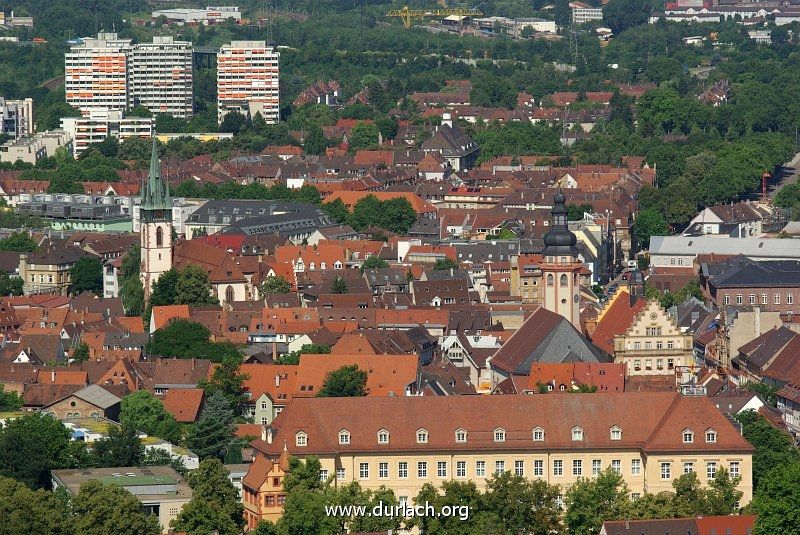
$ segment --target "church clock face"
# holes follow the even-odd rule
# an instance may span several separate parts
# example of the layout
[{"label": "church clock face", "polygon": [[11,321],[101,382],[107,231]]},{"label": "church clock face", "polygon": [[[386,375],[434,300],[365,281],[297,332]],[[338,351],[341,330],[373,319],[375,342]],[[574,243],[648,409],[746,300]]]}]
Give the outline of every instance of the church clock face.
[{"label": "church clock face", "polygon": [[575,295],[573,298],[574,302],[577,303],[578,303],[580,299],[579,295]]},{"label": "church clock face", "polygon": [[156,210],[154,216],[155,214],[155,218],[162,219],[164,216],[164,211],[162,210]]}]

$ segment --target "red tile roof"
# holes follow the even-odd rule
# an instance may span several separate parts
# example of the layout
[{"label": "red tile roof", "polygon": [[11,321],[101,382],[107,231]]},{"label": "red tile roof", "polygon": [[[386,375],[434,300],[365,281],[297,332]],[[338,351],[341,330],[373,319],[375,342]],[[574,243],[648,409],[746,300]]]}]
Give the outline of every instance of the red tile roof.
[{"label": "red tile roof", "polygon": [[416,382],[420,357],[416,355],[301,355],[294,397],[309,397],[317,395],[324,383],[328,374],[345,366],[356,365],[362,370],[368,372],[367,385],[368,396],[404,396],[408,385]]},{"label": "red tile roof", "polygon": [[613,355],[614,349],[614,337],[623,333],[630,327],[639,312],[647,306],[647,300],[643,298],[638,299],[631,305],[628,291],[620,288],[611,298],[599,315],[597,325],[591,337],[593,343],[608,353]]},{"label": "red tile roof", "polygon": [[170,388],[162,401],[165,409],[168,412],[179,422],[188,423],[194,423],[199,415],[204,395],[204,390],[196,388],[180,389]]}]

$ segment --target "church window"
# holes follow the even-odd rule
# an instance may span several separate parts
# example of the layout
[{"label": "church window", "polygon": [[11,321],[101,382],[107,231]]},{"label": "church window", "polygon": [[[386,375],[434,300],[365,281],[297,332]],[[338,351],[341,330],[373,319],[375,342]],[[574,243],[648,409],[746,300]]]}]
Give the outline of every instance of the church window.
[{"label": "church window", "polygon": [[163,244],[163,228],[161,227],[157,227],[156,232],[156,246],[160,248]]}]

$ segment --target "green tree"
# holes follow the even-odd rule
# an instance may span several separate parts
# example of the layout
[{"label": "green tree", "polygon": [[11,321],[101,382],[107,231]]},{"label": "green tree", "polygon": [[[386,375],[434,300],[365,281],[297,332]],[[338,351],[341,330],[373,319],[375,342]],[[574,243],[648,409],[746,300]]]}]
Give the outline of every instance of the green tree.
[{"label": "green tree", "polygon": [[74,350],[72,356],[72,360],[79,363],[84,362],[88,360],[90,355],[90,348],[85,342],[81,342]]},{"label": "green tree", "polygon": [[11,391],[5,391],[4,385],[0,384],[0,411],[15,411],[20,409],[23,404],[23,399],[18,393]]},{"label": "green tree", "polygon": [[207,274],[201,267],[194,265],[189,265],[179,273],[175,293],[175,304],[185,304],[196,307],[207,306],[216,306],[220,304],[217,299],[211,295],[211,286]]},{"label": "green tree", "polygon": [[283,276],[268,276],[261,284],[260,289],[261,295],[272,294],[283,294],[291,292],[291,284]]},{"label": "green tree", "polygon": [[32,488],[49,488],[51,482],[50,473],[52,469],[66,467],[71,433],[61,422],[50,416],[37,413],[31,413],[9,421],[0,430],[0,476],[10,477]]},{"label": "green tree", "polygon": [[569,204],[566,206],[568,213],[568,221],[579,221],[583,219],[584,213],[591,213],[594,211],[592,205],[587,203],[577,205],[573,204]]},{"label": "green tree", "polygon": [[570,535],[593,535],[598,533],[604,521],[623,517],[628,508],[628,488],[621,476],[608,468],[593,479],[581,478],[568,489],[565,499],[566,512],[564,516],[564,520]]},{"label": "green tree", "polygon": [[389,266],[388,262],[376,255],[371,255],[361,265],[360,269],[362,273],[368,269],[375,269],[388,268]]},{"label": "green tree", "polygon": [[349,149],[351,153],[364,149],[372,149],[377,148],[380,134],[378,127],[373,123],[368,123],[362,122],[357,124],[352,130],[348,139],[349,143]]},{"label": "green tree", "polygon": [[179,275],[176,269],[173,268],[161,274],[157,281],[153,285],[149,303],[150,306],[163,306],[176,304],[177,287]]},{"label": "green tree", "polygon": [[74,532],[66,501],[61,499],[54,493],[41,490],[34,491],[23,484],[10,478],[0,477],[0,516],[3,520],[2,534],[9,535],[47,534],[54,535],[72,535]]},{"label": "green tree", "polygon": [[0,251],[31,252],[35,251],[37,248],[37,243],[31,237],[24,233],[17,232],[12,234],[4,239],[0,239]]},{"label": "green tree", "polygon": [[328,141],[323,132],[322,128],[318,125],[315,124],[310,127],[306,135],[303,147],[306,154],[319,155],[325,152],[328,145]]},{"label": "green tree", "polygon": [[102,262],[99,258],[92,256],[83,256],[71,267],[70,272],[71,290],[74,295],[86,291],[101,295],[103,288],[103,282],[102,278],[103,268]]},{"label": "green tree", "polygon": [[348,293],[348,287],[346,282],[343,277],[339,276],[332,282],[331,288],[331,293],[336,294],[344,294]]},{"label": "green tree", "polygon": [[18,296],[23,294],[24,281],[19,277],[11,277],[4,271],[0,273],[0,295],[5,296]]},{"label": "green tree", "polygon": [[248,379],[248,375],[240,373],[242,360],[241,356],[231,356],[223,359],[220,365],[215,368],[211,378],[208,380],[201,380],[197,387],[203,388],[207,396],[210,396],[217,392],[222,393],[229,401],[232,406],[237,406],[246,400],[244,389],[244,382]]},{"label": "green tree", "polygon": [[652,10],[652,6],[651,2],[643,0],[610,0],[603,8],[603,20],[609,27],[615,35],[618,35],[630,27],[647,23]]},{"label": "green tree", "polygon": [[357,397],[366,396],[367,374],[356,365],[345,366],[328,374],[317,397]]},{"label": "green tree", "polygon": [[136,429],[131,425],[122,424],[121,426],[112,425],[108,427],[108,436],[92,442],[92,453],[97,459],[99,465],[107,467],[120,467],[139,466],[144,456],[144,447],[139,438]]},{"label": "green tree", "polygon": [[521,476],[512,475],[507,471],[490,479],[487,483],[487,490],[483,497],[484,507],[498,516],[500,532],[510,535],[526,532],[535,535],[548,535],[562,532],[561,523],[561,512],[557,501],[560,490],[558,486],[552,486],[542,480],[529,480]]},{"label": "green tree", "polygon": [[219,128],[219,132],[238,134],[245,125],[247,121],[245,117],[241,113],[234,111],[227,113],[220,124]]},{"label": "green tree", "polygon": [[226,342],[210,342],[210,332],[204,325],[184,319],[175,319],[167,325],[155,331],[146,348],[147,354],[166,357],[191,358],[205,358],[216,362],[220,362],[227,357],[235,357],[240,356],[239,350],[233,344]]},{"label": "green tree", "polygon": [[216,508],[211,503],[193,499],[182,507],[180,514],[171,523],[171,528],[178,532],[184,532],[190,535],[208,535],[214,533],[221,535],[235,535],[242,532],[235,523],[222,511]]},{"label": "green tree", "polygon": [[741,479],[740,477],[732,478],[729,473],[725,468],[719,468],[705,493],[705,499],[707,506],[704,514],[712,516],[722,516],[734,514],[737,509],[737,505],[743,493],[737,490],[737,486]]},{"label": "green tree", "polygon": [[204,535],[216,530],[222,535],[240,533],[244,523],[242,503],[239,499],[237,490],[230,481],[227,471],[222,463],[217,459],[209,458],[202,461],[197,469],[189,473],[187,478],[193,492],[192,500],[181,512],[171,526],[177,531],[185,531],[190,534]]},{"label": "green tree", "polygon": [[[492,511],[488,511],[483,496],[473,481],[452,481],[445,481],[439,489],[429,483],[425,483],[413,501],[416,505],[428,503],[440,511],[444,506],[469,508],[469,518],[463,519],[456,516],[423,516],[412,519],[409,524],[420,528],[423,533],[454,535],[470,535],[474,533],[500,533],[499,525],[501,521],[498,515]],[[498,527],[497,531],[485,531],[480,528],[488,518],[490,525]]]},{"label": "green tree", "polygon": [[263,520],[259,522],[254,530],[249,533],[252,535],[279,535],[278,529],[276,525],[269,521]]},{"label": "green tree", "polygon": [[753,482],[756,492],[761,489],[762,482],[772,470],[800,462],[800,454],[794,446],[790,437],[773,426],[762,416],[750,410],[738,414],[736,418],[742,426],[742,433],[744,437],[755,449],[753,457]]},{"label": "green tree", "polygon": [[763,476],[759,487],[754,496],[751,506],[752,512],[757,515],[754,531],[754,535],[772,535],[776,534],[795,535],[800,534],[800,481],[800,462],[795,462],[775,468]]},{"label": "green tree", "polygon": [[220,391],[209,396],[199,419],[192,427],[187,437],[187,446],[202,459],[215,458],[222,460],[233,442],[233,423],[235,415],[228,399]]},{"label": "green tree", "polygon": [[279,356],[276,362],[277,364],[298,365],[300,360],[300,355],[305,354],[331,354],[331,346],[322,344],[304,344],[301,348],[286,355]]},{"label": "green tree", "polygon": [[658,211],[651,209],[647,209],[639,212],[634,222],[634,233],[637,241],[642,248],[648,248],[652,236],[668,235],[669,229],[662,215]]},{"label": "green tree", "polygon": [[437,259],[434,265],[433,269],[437,271],[450,270],[452,269],[455,270],[459,267],[457,263],[451,259],[447,257],[443,258]]},{"label": "green tree", "polygon": [[145,514],[142,510],[141,502],[134,496],[120,485],[112,484],[104,484],[96,480],[91,480],[82,484],[79,492],[72,500],[75,532],[84,535],[156,535],[161,533],[157,517]]},{"label": "green tree", "polygon": [[286,492],[292,494],[296,489],[303,488],[310,490],[321,489],[325,486],[320,476],[321,468],[321,464],[319,460],[316,456],[309,456],[304,460],[294,457],[290,457],[289,462],[289,470],[284,478],[283,487]]},{"label": "green tree", "polygon": [[321,209],[332,218],[339,223],[344,223],[350,217],[350,213],[341,199],[335,199],[334,201],[326,202],[321,205]]},{"label": "green tree", "polygon": [[125,310],[125,314],[130,317],[140,316],[143,312],[145,303],[144,294],[144,290],[141,279],[138,277],[130,277],[123,280],[120,285],[119,295]]},{"label": "green tree", "polygon": [[161,401],[145,390],[141,390],[127,395],[122,399],[119,419],[120,423],[144,432],[149,435],[158,437],[173,443],[179,442],[181,438],[181,427],[171,414],[166,411]]}]

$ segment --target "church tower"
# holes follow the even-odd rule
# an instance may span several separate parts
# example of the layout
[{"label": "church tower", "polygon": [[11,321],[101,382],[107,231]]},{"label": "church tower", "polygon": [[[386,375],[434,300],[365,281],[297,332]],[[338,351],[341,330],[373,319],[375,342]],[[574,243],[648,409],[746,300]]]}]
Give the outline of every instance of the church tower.
[{"label": "church tower", "polygon": [[542,303],[545,308],[562,316],[571,322],[576,329],[581,330],[580,319],[580,272],[584,265],[578,259],[576,246],[577,238],[567,227],[567,212],[564,193],[559,189],[554,198],[551,227],[543,237],[544,241],[543,260],[541,265],[543,285],[543,296]]},{"label": "church tower", "polygon": [[156,141],[154,136],[153,139],[150,168],[147,180],[143,182],[141,189],[140,221],[141,267],[140,274],[145,294],[145,299],[149,299],[153,284],[157,281],[161,274],[169,270],[172,266],[172,203],[168,185],[161,177]]}]

